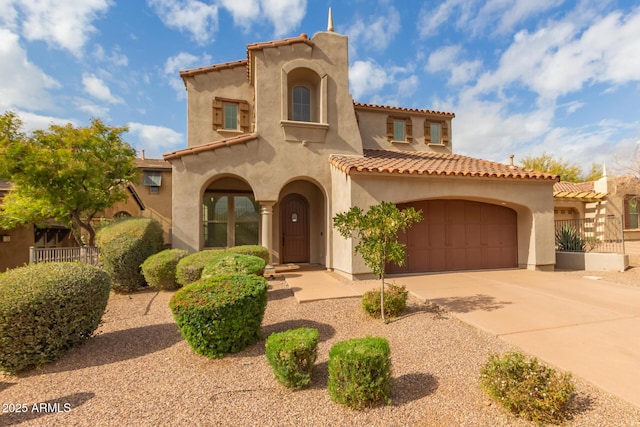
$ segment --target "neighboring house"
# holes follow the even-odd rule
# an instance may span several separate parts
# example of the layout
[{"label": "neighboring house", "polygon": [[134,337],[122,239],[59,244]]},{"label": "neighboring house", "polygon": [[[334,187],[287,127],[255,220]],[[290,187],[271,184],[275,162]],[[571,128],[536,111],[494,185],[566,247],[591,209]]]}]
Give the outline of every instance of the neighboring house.
[{"label": "neighboring house", "polygon": [[161,159],[147,159],[143,149],[141,157],[136,159],[137,168],[143,172],[139,184],[130,184],[127,188],[130,196],[125,202],[118,202],[104,212],[96,215],[95,223],[99,223],[102,218],[109,218],[128,216],[138,216],[156,219],[163,227],[165,244],[171,245],[171,221],[172,175],[171,164]]},{"label": "neighboring house", "polygon": [[[139,216],[152,218],[158,220],[163,227],[165,241],[169,246],[171,242],[171,202],[172,188],[171,165],[161,159],[145,159],[143,151],[142,158],[136,159],[137,167],[142,171],[141,184],[130,184],[127,188],[130,197],[125,201],[117,203],[112,207],[96,215],[93,221],[94,226],[99,225],[103,219],[127,216]],[[29,248],[33,246],[41,248],[70,247],[78,245],[69,229],[62,225],[51,222],[47,228],[39,228],[31,226],[24,226],[9,230],[0,230],[0,272],[29,263]],[[0,179],[0,201],[12,188],[9,182]]]},{"label": "neighboring house", "polygon": [[317,34],[248,45],[246,59],[181,71],[187,94],[188,139],[186,148],[163,155],[173,168],[173,205],[172,245],[192,251],[245,244],[262,244],[270,251],[272,264],[316,263],[350,277],[367,277],[371,273],[360,257],[352,254],[356,241],[342,238],[331,226],[334,215],[357,205],[364,209],[383,200],[422,209],[425,218],[404,236],[408,252],[407,266],[392,270],[397,273],[493,268],[553,269],[555,261],[554,243],[553,186],[557,179],[556,175],[527,171],[518,167],[453,154],[452,113],[426,110],[354,103],[349,92],[348,42],[345,36],[329,31]]},{"label": "neighboring house", "polygon": [[602,221],[605,218],[622,218],[621,226],[624,231],[624,240],[640,240],[640,229],[638,219],[638,203],[640,191],[640,179],[628,176],[624,177],[613,177],[605,175],[604,177],[596,181],[577,183],[559,182],[554,185],[554,211],[556,220],[577,219],[584,218]]},{"label": "neighboring house", "polygon": [[[41,248],[66,247],[76,246],[75,240],[71,234],[69,229],[62,225],[51,221],[47,227],[42,228],[31,226],[23,226],[8,230],[0,229],[0,273],[7,269],[23,265],[29,263],[29,248],[33,246]],[[0,180],[0,203],[6,194],[12,189],[12,185],[6,180]]]}]

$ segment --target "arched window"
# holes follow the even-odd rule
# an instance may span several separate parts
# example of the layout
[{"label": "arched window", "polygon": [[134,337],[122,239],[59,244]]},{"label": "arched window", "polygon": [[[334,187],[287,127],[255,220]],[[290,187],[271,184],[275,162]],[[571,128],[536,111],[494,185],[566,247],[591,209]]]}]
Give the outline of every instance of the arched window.
[{"label": "arched window", "polygon": [[308,122],[311,121],[311,91],[307,87],[303,86],[295,86],[292,91],[292,119],[295,121],[304,121]]}]

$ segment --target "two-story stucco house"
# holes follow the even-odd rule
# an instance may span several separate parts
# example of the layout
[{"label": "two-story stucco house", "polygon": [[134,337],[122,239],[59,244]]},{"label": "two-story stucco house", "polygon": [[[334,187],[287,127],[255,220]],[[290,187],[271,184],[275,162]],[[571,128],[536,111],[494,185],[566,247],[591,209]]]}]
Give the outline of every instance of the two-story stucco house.
[{"label": "two-story stucco house", "polygon": [[353,254],[354,241],[342,238],[332,227],[332,216],[357,205],[364,209],[383,200],[423,209],[424,222],[414,225],[406,237],[408,260],[406,267],[394,269],[395,273],[514,267],[551,270],[555,262],[553,190],[555,175],[527,171],[518,167],[452,154],[455,141],[452,125],[453,113],[355,103],[349,93],[348,38],[331,31],[246,46],[246,59],[181,71],[187,93],[188,147],[163,155],[172,164],[172,246],[192,250],[248,244],[262,244],[270,250],[272,264],[297,263],[317,263],[349,277],[365,277],[369,272],[360,257]]}]

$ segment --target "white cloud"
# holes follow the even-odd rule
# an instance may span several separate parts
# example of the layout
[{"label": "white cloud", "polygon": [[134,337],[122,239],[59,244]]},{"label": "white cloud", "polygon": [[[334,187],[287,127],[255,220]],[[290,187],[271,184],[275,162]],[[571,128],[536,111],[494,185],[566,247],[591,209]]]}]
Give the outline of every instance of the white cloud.
[{"label": "white cloud", "polygon": [[218,24],[218,9],[217,5],[207,4],[197,0],[148,0],[148,4],[152,7],[165,25],[183,32],[189,33],[194,41],[201,45],[207,44],[214,41],[214,35],[217,30]]},{"label": "white cloud", "polygon": [[360,98],[369,93],[373,93],[383,88],[388,83],[390,83],[390,77],[385,70],[373,61],[357,61],[352,64],[349,70],[349,79],[352,95],[356,101]]},{"label": "white cloud", "polygon": [[220,4],[231,13],[235,25],[242,27],[246,29],[250,28],[251,23],[255,21],[260,14],[260,4],[259,0],[220,0]]},{"label": "white cloud", "polygon": [[65,125],[69,123],[77,127],[79,123],[75,120],[37,114],[18,110],[16,112],[23,122],[23,130],[28,133],[35,130],[46,129],[52,124],[59,125]]},{"label": "white cloud", "polygon": [[112,3],[111,0],[14,0],[22,13],[22,33],[27,40],[41,40],[53,47],[68,50],[77,56],[81,55],[83,47],[92,33],[96,32],[96,28],[91,23],[107,10]]},{"label": "white cloud", "polygon": [[124,103],[123,99],[114,95],[113,95],[108,87],[103,80],[93,74],[83,73],[82,80],[84,91],[97,99],[113,104],[120,104]]},{"label": "white cloud", "polygon": [[201,57],[185,52],[181,52],[178,54],[168,58],[165,62],[163,72],[169,84],[176,92],[178,99],[182,99],[186,98],[185,87],[182,80],[179,76],[179,71],[197,66],[202,66],[211,62],[211,58],[210,55],[206,54]]},{"label": "white cloud", "polygon": [[305,15],[307,0],[261,0],[262,8],[262,12],[274,26],[274,37],[280,37],[287,34],[299,25]]},{"label": "white cloud", "polygon": [[107,53],[103,47],[99,44],[94,47],[93,55],[95,59],[101,62],[106,62],[112,64],[116,66],[125,67],[128,65],[128,57],[122,53],[121,49],[117,46],[110,52],[112,53]]},{"label": "white cloud", "polygon": [[401,29],[401,21],[399,12],[390,4],[381,16],[371,17],[367,21],[359,19],[346,31],[350,44],[350,50],[352,50],[352,55],[356,57],[355,52],[363,47],[366,50],[385,51],[391,42]]},{"label": "white cloud", "polygon": [[13,0],[5,0],[2,2],[0,2],[0,25],[5,28],[15,31],[17,28],[17,23],[18,13],[15,7]]},{"label": "white cloud", "polygon": [[149,125],[135,122],[131,122],[127,124],[130,134],[137,136],[138,142],[135,146],[138,150],[145,149],[145,156],[151,158],[161,158],[163,152],[165,152],[181,148],[184,144],[184,135],[166,127],[153,125]]},{"label": "white cloud", "polygon": [[475,79],[482,65],[481,60],[467,61],[459,61],[459,57],[463,55],[461,46],[457,45],[450,45],[438,49],[430,54],[427,61],[426,70],[432,72],[439,72],[444,71],[450,73],[448,84],[455,85],[465,84]]},{"label": "white cloud", "polygon": [[0,76],[5,76],[0,82],[0,110],[19,108],[38,111],[46,111],[55,107],[48,90],[59,88],[60,84],[56,80],[49,76],[38,67],[29,61],[26,51],[20,45],[18,35],[6,29],[0,28]]},{"label": "white cloud", "polygon": [[109,119],[109,108],[107,107],[97,105],[86,99],[81,98],[77,98],[73,101],[77,109],[90,115],[93,117],[97,117],[103,119]]}]

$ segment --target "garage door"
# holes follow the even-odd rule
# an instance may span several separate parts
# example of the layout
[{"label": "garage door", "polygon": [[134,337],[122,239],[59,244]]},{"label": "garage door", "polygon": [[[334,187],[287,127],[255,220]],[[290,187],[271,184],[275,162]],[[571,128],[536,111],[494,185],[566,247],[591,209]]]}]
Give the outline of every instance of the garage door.
[{"label": "garage door", "polygon": [[407,263],[402,268],[391,264],[387,268],[387,273],[408,273],[502,268],[517,267],[517,217],[514,210],[501,206],[464,200],[428,200],[397,205],[400,209],[411,207],[422,210],[424,219],[421,223],[415,224],[405,233],[400,236],[400,240],[407,245]]}]

